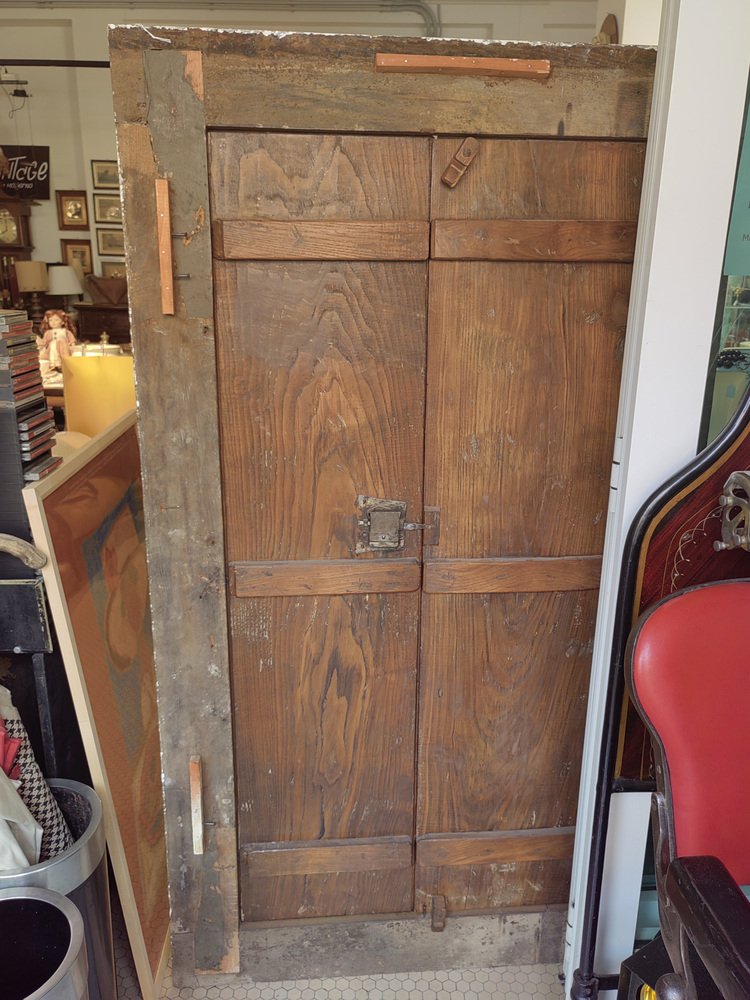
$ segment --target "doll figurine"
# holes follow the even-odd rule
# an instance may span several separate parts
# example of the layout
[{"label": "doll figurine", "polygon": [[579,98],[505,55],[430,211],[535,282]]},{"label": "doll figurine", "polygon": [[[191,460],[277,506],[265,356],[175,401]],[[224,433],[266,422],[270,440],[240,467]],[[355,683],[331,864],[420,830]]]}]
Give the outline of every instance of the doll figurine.
[{"label": "doll figurine", "polygon": [[62,358],[71,355],[73,347],[76,343],[75,332],[71,319],[67,313],[59,309],[52,309],[45,312],[40,327],[40,336],[37,340],[41,362],[47,362],[50,369],[60,369],[62,365]]}]

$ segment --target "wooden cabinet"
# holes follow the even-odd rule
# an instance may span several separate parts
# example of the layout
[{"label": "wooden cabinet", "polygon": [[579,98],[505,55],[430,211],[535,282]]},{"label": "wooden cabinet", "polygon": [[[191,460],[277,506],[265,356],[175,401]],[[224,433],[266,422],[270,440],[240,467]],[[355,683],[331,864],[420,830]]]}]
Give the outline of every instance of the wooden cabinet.
[{"label": "wooden cabinet", "polygon": [[103,333],[107,334],[111,343],[120,344],[130,342],[130,328],[127,304],[115,305],[100,303],[77,303],[76,308],[78,315],[78,338],[84,341],[99,342]]},{"label": "wooden cabinet", "polygon": [[[397,40],[175,31],[156,42],[143,28],[118,28],[111,37],[133,313],[161,717],[177,966],[219,971],[238,968],[238,921],[435,911],[455,914],[566,902],[587,686],[653,62],[650,51]],[[452,54],[551,60],[548,81],[376,72],[376,51]],[[169,177],[175,266],[176,313],[164,316],[157,288],[156,178]],[[205,855],[192,853],[187,761],[197,753],[204,760]],[[468,136],[480,151],[454,188],[441,180]]]}]

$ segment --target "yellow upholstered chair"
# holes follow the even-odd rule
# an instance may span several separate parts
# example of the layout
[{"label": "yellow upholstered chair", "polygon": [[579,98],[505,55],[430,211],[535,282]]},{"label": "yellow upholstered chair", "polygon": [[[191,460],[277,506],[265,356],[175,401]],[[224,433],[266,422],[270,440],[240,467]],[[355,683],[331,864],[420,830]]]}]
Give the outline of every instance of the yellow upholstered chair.
[{"label": "yellow upholstered chair", "polygon": [[109,426],[118,418],[136,406],[133,359],[129,356],[84,356],[65,357],[62,361],[66,431],[94,436]]}]

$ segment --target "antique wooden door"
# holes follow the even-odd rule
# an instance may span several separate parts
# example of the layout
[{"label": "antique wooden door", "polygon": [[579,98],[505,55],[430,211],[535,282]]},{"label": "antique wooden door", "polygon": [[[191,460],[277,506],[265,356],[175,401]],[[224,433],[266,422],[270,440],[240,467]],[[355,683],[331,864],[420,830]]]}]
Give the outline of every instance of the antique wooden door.
[{"label": "antique wooden door", "polygon": [[230,600],[230,639],[243,919],[251,920],[418,911],[478,911],[566,902],[586,697],[643,151],[641,143],[505,139],[474,140],[479,153],[454,188],[440,180],[464,138],[256,132],[212,132],[209,144],[222,480]]}]

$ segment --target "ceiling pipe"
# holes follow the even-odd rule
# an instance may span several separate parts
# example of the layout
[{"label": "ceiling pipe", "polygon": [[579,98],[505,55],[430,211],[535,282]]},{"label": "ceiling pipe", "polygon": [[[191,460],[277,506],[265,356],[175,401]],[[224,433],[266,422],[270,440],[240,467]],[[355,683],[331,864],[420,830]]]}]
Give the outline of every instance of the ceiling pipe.
[{"label": "ceiling pipe", "polygon": [[[365,10],[387,13],[413,12],[420,16],[424,24],[423,34],[429,37],[442,37],[442,26],[439,12],[426,0],[206,0],[159,0],[159,8],[215,10],[239,10],[243,11],[282,10],[293,13],[313,11],[324,12],[335,12],[339,11],[358,12]],[[124,2],[116,0],[11,0],[13,6],[18,8],[57,9],[66,8],[116,10],[122,12],[129,10],[140,11],[146,3]]]}]

